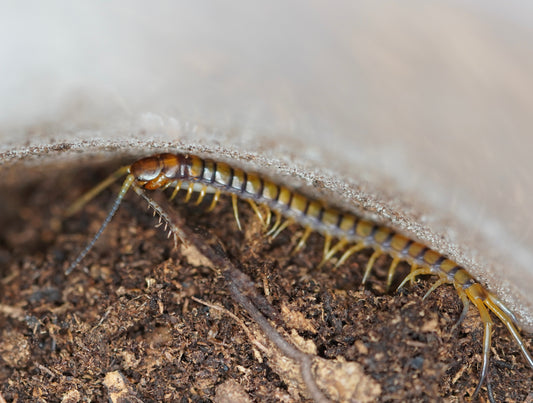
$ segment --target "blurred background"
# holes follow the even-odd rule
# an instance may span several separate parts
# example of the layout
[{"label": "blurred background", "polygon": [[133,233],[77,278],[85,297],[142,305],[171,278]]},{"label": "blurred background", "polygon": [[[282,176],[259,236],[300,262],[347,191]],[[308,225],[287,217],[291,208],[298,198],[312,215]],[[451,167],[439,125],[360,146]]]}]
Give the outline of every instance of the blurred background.
[{"label": "blurred background", "polygon": [[[416,210],[414,217],[439,235],[428,241],[469,265],[476,274],[502,293],[533,329],[533,271],[531,267],[533,238],[533,160],[533,113],[533,4],[521,1],[481,1],[329,2],[296,0],[261,2],[238,1],[186,2],[96,1],[85,3],[26,1],[0,4],[0,156],[4,161],[23,158],[58,143],[80,144],[88,149],[114,144],[118,148],[139,150],[148,145],[196,144],[252,153],[334,174],[364,193],[375,194],[400,215]],[[458,252],[453,246],[473,245]],[[389,219],[402,228],[402,219]],[[439,244],[439,236],[449,241]]]}]

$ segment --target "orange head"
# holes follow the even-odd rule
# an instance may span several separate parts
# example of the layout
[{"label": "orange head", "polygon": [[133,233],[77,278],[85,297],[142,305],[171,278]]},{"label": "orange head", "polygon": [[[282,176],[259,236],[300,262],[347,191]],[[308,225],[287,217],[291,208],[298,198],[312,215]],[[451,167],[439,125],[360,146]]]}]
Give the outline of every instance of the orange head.
[{"label": "orange head", "polygon": [[130,173],[135,177],[135,181],[137,185],[146,189],[151,190],[157,189],[183,176],[180,171],[184,161],[185,157],[178,155],[167,153],[155,155],[141,159],[133,163],[130,167]]}]

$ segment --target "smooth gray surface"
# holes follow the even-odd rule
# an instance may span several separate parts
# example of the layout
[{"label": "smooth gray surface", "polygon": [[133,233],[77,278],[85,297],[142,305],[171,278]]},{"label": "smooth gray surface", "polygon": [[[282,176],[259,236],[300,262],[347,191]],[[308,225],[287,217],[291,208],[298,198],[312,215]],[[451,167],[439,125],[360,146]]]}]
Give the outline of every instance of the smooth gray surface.
[{"label": "smooth gray surface", "polygon": [[[310,185],[318,177],[331,192],[322,192],[350,209],[363,208],[375,217],[421,239],[467,266],[510,304],[528,328],[533,329],[533,225],[532,158],[533,53],[532,6],[522,2],[477,1],[436,3],[417,1],[394,3],[311,2],[301,1],[252,3],[243,1],[205,4],[194,2],[94,2],[83,4],[26,2],[0,6],[0,156],[5,164],[42,153],[44,161],[59,162],[78,157],[77,151],[104,153],[105,159],[119,153],[144,155],[156,148],[194,150],[242,163],[271,174],[291,174],[282,179]],[[67,144],[71,151],[62,152],[58,144]]]}]

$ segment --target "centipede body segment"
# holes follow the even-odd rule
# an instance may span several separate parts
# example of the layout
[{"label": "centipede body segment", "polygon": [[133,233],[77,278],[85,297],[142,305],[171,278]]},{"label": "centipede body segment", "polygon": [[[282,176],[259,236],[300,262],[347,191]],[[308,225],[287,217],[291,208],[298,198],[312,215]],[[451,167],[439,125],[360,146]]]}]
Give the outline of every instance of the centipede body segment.
[{"label": "centipede body segment", "polygon": [[[352,254],[369,247],[373,252],[364,271],[363,284],[367,280],[377,258],[385,253],[393,258],[386,280],[390,286],[398,264],[403,261],[410,265],[411,271],[403,280],[400,287],[420,275],[434,275],[439,277],[428,293],[444,283],[452,284],[464,305],[463,318],[471,302],[479,312],[484,328],[481,375],[474,396],[487,380],[490,358],[492,323],[491,312],[503,323],[516,343],[529,366],[533,369],[533,360],[524,343],[516,326],[516,319],[509,309],[461,266],[434,250],[387,227],[357,216],[352,213],[333,208],[320,201],[308,197],[255,173],[249,173],[225,163],[189,155],[168,153],[155,155],[138,160],[131,165],[120,169],[74,204],[68,213],[73,213],[104,188],[123,175],[127,175],[115,203],[97,234],[67,269],[67,273],[75,268],[92,247],[117,210],[124,196],[130,188],[147,200],[149,204],[169,226],[176,239],[180,237],[180,229],[174,227],[164,211],[144,191],[172,188],[172,200],[181,188],[186,191],[185,201],[193,200],[193,193],[198,193],[195,203],[200,204],[208,194],[213,194],[209,210],[213,209],[223,193],[231,195],[234,212],[238,227],[241,228],[237,207],[237,199],[246,200],[268,230],[267,234],[275,237],[291,223],[297,223],[306,229],[295,247],[295,252],[303,249],[311,232],[319,232],[325,239],[322,265],[338,255],[337,265],[342,265]],[[489,399],[494,399],[489,388]]]}]

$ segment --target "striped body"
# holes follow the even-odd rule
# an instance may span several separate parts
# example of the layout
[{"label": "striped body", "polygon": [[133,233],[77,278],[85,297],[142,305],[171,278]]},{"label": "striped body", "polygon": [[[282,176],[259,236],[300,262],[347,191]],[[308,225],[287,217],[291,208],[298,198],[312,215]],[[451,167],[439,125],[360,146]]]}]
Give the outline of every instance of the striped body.
[{"label": "striped body", "polygon": [[250,199],[260,204],[265,204],[271,209],[293,219],[300,224],[324,235],[329,235],[353,243],[362,242],[367,247],[373,248],[403,260],[410,264],[416,264],[420,267],[426,267],[434,274],[446,277],[450,283],[455,283],[467,289],[475,283],[474,278],[464,269],[451,260],[425,246],[391,230],[387,227],[379,225],[350,213],[345,213],[327,206],[321,202],[307,197],[288,188],[256,174],[251,174],[222,162],[218,162],[197,157],[178,154],[159,154],[133,163],[130,170],[139,185],[150,190],[176,185],[180,181],[187,183],[196,183],[207,186],[208,192],[212,193],[217,189],[228,193],[237,194],[240,199]]}]

